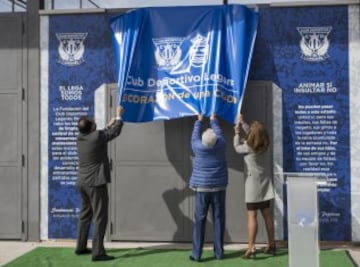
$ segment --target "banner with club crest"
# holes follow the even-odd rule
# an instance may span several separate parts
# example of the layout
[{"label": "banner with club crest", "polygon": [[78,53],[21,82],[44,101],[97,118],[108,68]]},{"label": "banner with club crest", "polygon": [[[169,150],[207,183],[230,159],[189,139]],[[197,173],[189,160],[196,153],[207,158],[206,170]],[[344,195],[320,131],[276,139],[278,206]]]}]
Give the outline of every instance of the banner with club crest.
[{"label": "banner with club crest", "polygon": [[126,110],[123,120],[131,122],[142,122],[190,116],[201,113],[207,116],[214,112],[221,117],[230,122],[234,122],[241,104],[248,74],[258,23],[258,14],[244,6],[238,5],[224,5],[222,6],[169,7],[138,9],[111,19],[111,25],[115,50],[115,58],[118,77],[119,95],[119,102]]}]

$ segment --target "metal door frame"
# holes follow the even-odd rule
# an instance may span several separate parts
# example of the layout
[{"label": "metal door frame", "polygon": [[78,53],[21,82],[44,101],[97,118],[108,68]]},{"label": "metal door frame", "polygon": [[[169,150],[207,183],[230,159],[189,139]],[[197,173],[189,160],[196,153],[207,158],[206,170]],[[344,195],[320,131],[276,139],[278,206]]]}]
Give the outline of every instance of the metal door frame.
[{"label": "metal door frame", "polygon": [[[14,20],[20,24],[19,41],[19,47],[14,48],[19,50],[19,57],[17,63],[17,71],[14,75],[17,81],[17,87],[15,91],[1,91],[2,94],[12,94],[17,96],[17,100],[19,105],[18,110],[19,114],[17,118],[17,127],[19,131],[17,139],[19,146],[17,153],[17,161],[14,166],[19,167],[20,179],[20,195],[21,199],[19,202],[19,211],[20,221],[18,227],[19,227],[18,231],[19,235],[13,238],[4,236],[0,238],[7,240],[14,239],[27,240],[28,236],[27,222],[28,214],[28,174],[26,162],[28,143],[28,125],[27,121],[28,109],[26,98],[26,86],[28,78],[27,72],[28,68],[27,53],[27,47],[26,45],[27,37],[25,29],[26,19],[26,13],[7,13],[1,14],[0,12],[0,17],[5,18],[10,18],[10,23]],[[6,37],[6,33],[3,33]]]}]

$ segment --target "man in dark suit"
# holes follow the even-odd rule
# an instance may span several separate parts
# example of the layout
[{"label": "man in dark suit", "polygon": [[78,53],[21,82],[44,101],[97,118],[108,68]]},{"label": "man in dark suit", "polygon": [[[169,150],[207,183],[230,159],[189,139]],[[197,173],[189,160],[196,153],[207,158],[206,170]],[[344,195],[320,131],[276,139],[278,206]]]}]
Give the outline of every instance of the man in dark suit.
[{"label": "man in dark suit", "polygon": [[[92,261],[98,261],[111,260],[115,258],[106,254],[104,246],[104,237],[108,220],[108,206],[109,200],[107,187],[107,183],[110,183],[110,166],[107,153],[108,151],[107,146],[108,142],[120,135],[123,124],[121,117],[123,111],[122,107],[118,107],[116,113],[116,118],[112,118],[105,129],[101,130],[96,130],[96,124],[92,118],[88,117],[81,117],[78,121],[79,134],[77,138],[77,145],[79,162],[78,167],[78,174],[77,185],[81,199],[81,206],[79,218],[77,243],[75,253],[79,255],[92,253]],[[92,244],[92,251],[87,248],[87,242],[92,218],[94,224]]]}]

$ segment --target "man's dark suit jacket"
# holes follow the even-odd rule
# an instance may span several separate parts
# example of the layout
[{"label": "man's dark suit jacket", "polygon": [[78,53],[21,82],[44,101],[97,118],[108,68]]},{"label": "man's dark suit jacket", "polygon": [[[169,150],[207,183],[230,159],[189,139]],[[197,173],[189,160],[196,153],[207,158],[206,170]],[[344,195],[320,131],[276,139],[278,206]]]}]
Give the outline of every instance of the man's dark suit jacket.
[{"label": "man's dark suit jacket", "polygon": [[102,130],[97,130],[87,134],[79,133],[77,140],[78,158],[79,158],[78,175],[77,186],[99,186],[111,182],[110,173],[110,167],[108,155],[107,143],[119,135],[123,125],[123,121],[117,120],[115,124],[111,128]]}]

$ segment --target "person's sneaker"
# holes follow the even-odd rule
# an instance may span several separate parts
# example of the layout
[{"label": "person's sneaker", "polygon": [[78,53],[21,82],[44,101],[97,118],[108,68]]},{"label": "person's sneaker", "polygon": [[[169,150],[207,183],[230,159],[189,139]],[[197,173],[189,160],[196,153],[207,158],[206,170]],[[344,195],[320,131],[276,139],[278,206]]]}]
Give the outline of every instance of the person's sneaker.
[{"label": "person's sneaker", "polygon": [[196,259],[191,255],[190,254],[189,259],[192,261],[200,262],[201,260],[200,259]]},{"label": "person's sneaker", "polygon": [[92,261],[107,261],[115,259],[115,257],[114,256],[104,255],[100,255],[92,257]]},{"label": "person's sneaker", "polygon": [[79,250],[75,250],[75,254],[80,255],[86,254],[90,254],[93,252],[91,250],[86,248],[87,249]]}]

